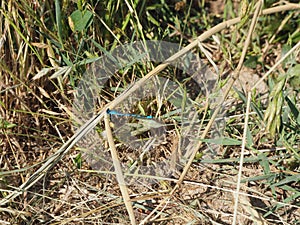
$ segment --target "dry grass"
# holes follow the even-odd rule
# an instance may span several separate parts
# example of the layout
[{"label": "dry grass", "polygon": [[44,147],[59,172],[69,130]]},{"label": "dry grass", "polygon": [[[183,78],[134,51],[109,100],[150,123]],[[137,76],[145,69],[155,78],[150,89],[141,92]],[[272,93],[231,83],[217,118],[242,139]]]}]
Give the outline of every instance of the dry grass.
[{"label": "dry grass", "polygon": [[[0,194],[0,224],[214,224],[300,224],[299,185],[300,144],[299,73],[299,32],[299,4],[291,3],[272,4],[267,1],[261,14],[253,15],[254,11],[260,12],[258,5],[214,2],[202,3],[195,1],[164,4],[142,1],[138,3],[131,1],[117,2],[112,1],[71,3],[65,1],[33,2],[20,0],[15,2],[1,2],[0,59],[0,151]],[[122,104],[150,81],[159,86],[156,76],[171,78],[183,91],[179,109],[185,109],[182,103],[194,104],[201,119],[189,118],[188,122],[200,124],[196,130],[188,126],[197,142],[190,149],[190,154],[179,146],[183,139],[182,122],[183,114],[173,113],[176,102],[161,101],[166,97],[163,92],[152,98],[138,102],[133,112],[155,115],[160,121],[168,117],[165,137],[157,147],[148,141],[141,150],[129,146],[110,132],[108,117],[105,126],[103,119],[108,108],[112,109]],[[77,97],[80,81],[100,55],[109,55],[120,43],[132,43],[137,40],[144,42],[150,39],[179,43],[184,47],[162,63],[134,63],[116,72],[106,84],[105,89],[97,98],[97,106],[91,110],[97,114],[83,118],[74,112],[74,101]],[[183,58],[186,53],[192,51],[200,55],[205,63],[218,70],[218,87],[225,90],[222,102],[226,103],[221,110],[226,110],[224,136],[221,147],[212,159],[207,147],[214,122],[219,119],[218,108],[214,109],[205,96],[192,86],[192,82],[178,69],[170,66],[170,62]],[[127,169],[140,164],[163,165],[156,173],[144,170],[134,173]],[[109,144],[100,149],[93,137],[106,132]],[[112,150],[113,161],[109,155],[107,165],[98,160],[108,149]],[[168,97],[176,99],[176,93],[171,93]],[[77,22],[75,12],[82,16]],[[145,133],[138,137],[148,140]],[[187,95],[195,96],[189,101]],[[241,85],[233,84],[237,79]],[[86,135],[91,130],[90,136]]]}]

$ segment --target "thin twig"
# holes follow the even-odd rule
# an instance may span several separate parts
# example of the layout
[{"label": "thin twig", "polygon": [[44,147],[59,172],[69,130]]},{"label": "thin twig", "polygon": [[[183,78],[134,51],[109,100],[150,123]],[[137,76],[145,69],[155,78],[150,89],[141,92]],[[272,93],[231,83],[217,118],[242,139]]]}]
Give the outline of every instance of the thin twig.
[{"label": "thin twig", "polygon": [[134,215],[132,204],[125,181],[122,171],[121,165],[119,160],[112,133],[110,126],[110,120],[108,115],[106,114],[104,118],[105,124],[105,129],[107,133],[107,137],[111,154],[112,159],[116,174],[117,181],[121,191],[124,201],[127,211],[128,212],[131,224],[135,225],[136,221]]},{"label": "thin twig", "polygon": [[[248,95],[248,100],[247,105],[246,115],[244,125],[244,131],[243,135],[241,153],[239,167],[238,177],[236,190],[235,199],[234,211],[232,224],[235,225],[236,223],[238,208],[239,196],[241,180],[243,166],[244,154],[245,150],[247,133],[248,125],[249,114],[250,108],[250,104],[251,98],[249,99],[252,95]],[[238,78],[245,58],[248,47],[250,43],[253,32],[258,19],[259,14],[261,10],[262,5],[262,1],[258,1],[254,14],[247,37],[245,43],[239,63],[236,69],[237,70],[236,74],[236,78]]]},{"label": "thin twig", "polygon": [[262,78],[255,83],[255,84],[251,89],[252,92],[262,81],[263,83],[263,80],[269,76],[277,67],[279,65],[288,57],[289,57],[291,53],[293,53],[296,49],[300,47],[300,41],[292,48],[281,58],[276,62]]}]

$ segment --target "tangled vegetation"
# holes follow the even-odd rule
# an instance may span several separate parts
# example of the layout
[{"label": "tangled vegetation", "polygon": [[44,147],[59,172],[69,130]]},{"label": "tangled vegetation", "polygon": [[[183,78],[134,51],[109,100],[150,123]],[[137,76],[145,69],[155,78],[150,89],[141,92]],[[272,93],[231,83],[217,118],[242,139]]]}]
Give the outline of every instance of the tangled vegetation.
[{"label": "tangled vegetation", "polygon": [[[300,224],[300,72],[300,4],[296,1],[225,1],[197,1],[161,0],[157,1],[135,0],[116,1],[80,0],[76,1],[62,0],[45,1],[11,0],[1,1],[0,12],[0,88],[0,195],[0,224],[255,224]],[[80,91],[78,87],[88,71],[93,71],[95,61],[108,57],[105,66],[109,67],[114,54],[120,46],[161,41],[178,44],[181,48],[160,62],[141,61],[142,50],[126,63],[125,67],[113,72],[109,80],[98,89],[92,90],[97,93],[93,107],[79,101],[75,109],[91,108],[93,114],[79,115],[74,112],[74,103]],[[131,110],[130,114],[149,115],[147,119],[152,119],[152,127],[161,128],[164,120],[164,136],[159,145],[148,144],[150,132],[140,129],[133,134],[138,138],[131,142],[145,141],[142,148],[135,149],[115,134],[123,128],[115,122],[112,134],[110,123],[121,119],[120,115],[107,115],[108,106],[112,109],[134,96],[136,90],[148,90],[147,82],[151,78],[155,88],[165,82],[162,86],[181,90],[180,94],[176,92],[164,93],[137,102]],[[215,93],[205,94],[182,68],[189,69],[195,64],[184,53],[193,53],[217,76],[213,88],[221,92],[222,108],[208,101]],[[125,172],[123,167],[132,168],[137,165],[157,165],[168,160],[169,164],[159,169],[164,172],[147,173],[150,171]],[[195,145],[181,145],[184,141],[183,124],[197,124],[196,128],[188,127]],[[103,148],[95,147],[95,140],[91,139],[86,146],[84,137],[107,135]],[[212,129],[221,114],[223,120],[222,135],[214,140]],[[131,126],[141,125],[136,117],[127,120]],[[107,151],[106,164],[99,161],[98,156]],[[183,113],[191,104],[194,117]],[[171,65],[174,60],[177,66]],[[212,148],[217,145],[218,151]]]}]

